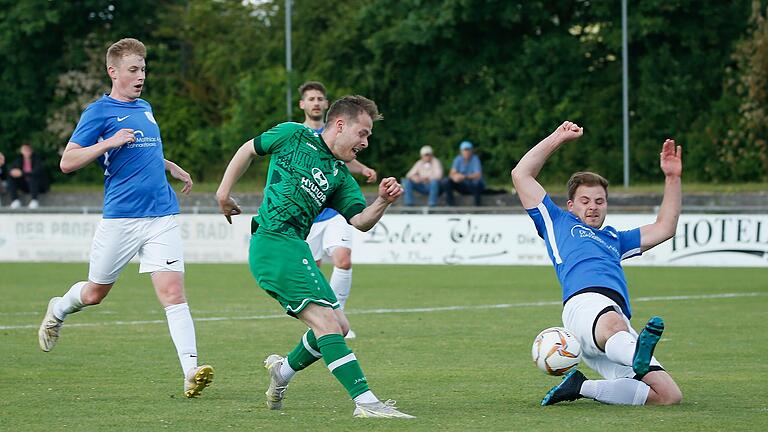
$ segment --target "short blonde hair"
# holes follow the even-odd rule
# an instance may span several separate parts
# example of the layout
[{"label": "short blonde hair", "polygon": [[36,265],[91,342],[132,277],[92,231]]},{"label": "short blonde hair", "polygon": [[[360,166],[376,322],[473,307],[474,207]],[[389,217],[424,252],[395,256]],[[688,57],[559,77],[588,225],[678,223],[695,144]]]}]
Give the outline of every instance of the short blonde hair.
[{"label": "short blonde hair", "polygon": [[112,66],[116,66],[121,62],[122,57],[134,54],[146,59],[146,46],[140,41],[133,38],[124,38],[111,45],[107,51],[106,58],[106,63],[107,67]]}]

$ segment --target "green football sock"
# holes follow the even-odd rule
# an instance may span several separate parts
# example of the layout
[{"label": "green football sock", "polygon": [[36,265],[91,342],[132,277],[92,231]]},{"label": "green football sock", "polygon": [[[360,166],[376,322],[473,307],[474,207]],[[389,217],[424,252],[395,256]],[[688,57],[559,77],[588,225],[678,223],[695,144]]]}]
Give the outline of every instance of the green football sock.
[{"label": "green football sock", "polygon": [[287,355],[288,363],[294,371],[299,371],[306,368],[318,360],[322,355],[318,347],[318,343],[312,330],[310,328],[302,337],[302,339],[292,351]]},{"label": "green football sock", "polygon": [[359,395],[369,390],[366,378],[354,354],[348,347],[342,335],[338,334],[328,334],[317,339],[317,344],[325,362],[331,372],[345,388],[353,399]]}]

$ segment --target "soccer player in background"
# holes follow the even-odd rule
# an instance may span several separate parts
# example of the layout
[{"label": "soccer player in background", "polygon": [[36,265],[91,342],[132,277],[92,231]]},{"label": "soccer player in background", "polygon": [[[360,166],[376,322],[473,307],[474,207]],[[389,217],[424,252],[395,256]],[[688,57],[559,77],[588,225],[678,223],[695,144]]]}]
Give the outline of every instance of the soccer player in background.
[{"label": "soccer player in background", "polygon": [[561,146],[582,136],[584,130],[572,122],[567,121],[526,153],[511,173],[515,188],[522,204],[534,221],[538,234],[544,239],[563,291],[564,307],[562,317],[564,327],[574,333],[582,347],[582,357],[585,363],[603,376],[605,380],[589,380],[579,371],[574,369],[564,377],[562,382],[547,393],[540,404],[548,405],[585,397],[609,404],[640,405],[667,405],[680,403],[682,394],[676,383],[653,356],[654,349],[662,334],[664,323],[660,317],[652,317],[638,337],[630,324],[631,312],[626,280],[619,261],[640,254],[674,236],[681,209],[682,150],[670,138],[664,142],[660,156],[660,165],[665,177],[664,196],[655,222],[632,230],[618,231],[611,226],[602,227],[607,213],[607,180],[595,173],[579,172],[572,175],[568,183],[568,212],[556,206],[536,178],[547,159]]},{"label": "soccer player in background", "polygon": [[300,320],[310,328],[285,359],[275,354],[265,360],[270,377],[270,384],[266,393],[269,409],[281,409],[285,390],[292,377],[322,357],[329,370],[345,388],[356,405],[353,415],[357,417],[414,418],[397,410],[393,401],[382,402],[372,393],[355,355],[348,347],[343,336],[349,330],[349,323],[332,290],[320,271],[305,240],[313,221],[324,207],[335,208],[350,224],[363,231],[368,231],[379,221],[388,207],[402,195],[402,188],[392,176],[380,181],[377,199],[369,206],[346,164],[356,158],[359,152],[367,148],[374,121],[381,118],[375,103],[361,96],[347,96],[335,101],[328,111],[326,127],[321,135],[303,124],[289,122],[280,124],[243,144],[229,163],[216,194],[220,209],[228,221],[241,210],[230,196],[233,187],[255,157],[271,154],[263,200],[257,215],[253,217],[249,257],[250,270],[261,288],[282,305],[288,314]]},{"label": "soccer player in background", "polygon": [[165,170],[184,183],[182,193],[188,194],[193,184],[190,175],[163,155],[163,142],[150,104],[140,97],[145,81],[145,65],[146,49],[142,42],[128,37],[115,43],[108,49],[106,58],[107,72],[112,82],[112,91],[86,107],[62,155],[59,168],[65,173],[73,172],[96,160],[104,170],[104,198],[103,217],[98,226],[91,247],[88,280],[75,283],[63,296],[51,298],[39,332],[39,346],[46,353],[56,345],[65,317],[88,306],[99,304],[109,293],[126,264],[138,253],[140,260],[140,273],[150,273],[157,297],[165,310],[171,337],[175,345],[184,376],[184,393],[186,397],[196,397],[213,380],[213,368],[208,365],[198,366],[194,325],[184,292],[184,260],[180,228],[176,219],[179,209],[177,198],[166,178]]},{"label": "soccer player in background", "polygon": [[[331,257],[334,267],[329,282],[342,310],[346,309],[345,305],[350,293],[352,282],[352,263],[351,258],[354,229],[335,209],[325,207],[315,219],[306,240],[310,247],[314,259],[319,267],[324,258]],[[308,81],[301,85],[298,90],[300,95],[299,107],[304,111],[305,115],[304,125],[318,133],[322,133],[325,125],[325,113],[328,108],[328,104],[326,88],[322,83],[315,81]],[[365,176],[368,183],[377,182],[377,172],[355,159],[346,163],[352,173],[359,173]],[[350,328],[345,336],[348,340],[356,337],[355,332]]]}]

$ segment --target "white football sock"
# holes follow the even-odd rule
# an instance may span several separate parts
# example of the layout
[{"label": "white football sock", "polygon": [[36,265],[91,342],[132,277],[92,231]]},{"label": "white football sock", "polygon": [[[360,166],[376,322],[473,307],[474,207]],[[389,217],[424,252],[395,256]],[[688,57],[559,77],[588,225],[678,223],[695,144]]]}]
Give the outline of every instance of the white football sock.
[{"label": "white football sock", "polygon": [[290,365],[286,358],[282,363],[280,367],[279,373],[285,381],[290,381],[297,372]]},{"label": "white football sock", "polygon": [[379,399],[372,393],[373,392],[369,390],[359,395],[352,400],[357,403],[374,403],[379,401]]},{"label": "white football sock", "polygon": [[166,315],[171,336],[177,352],[184,376],[192,369],[197,368],[197,354],[194,324],[191,315],[189,307],[187,303],[172,305],[165,308]]},{"label": "white football sock", "polygon": [[632,366],[634,354],[636,346],[636,339],[633,335],[626,331],[620,331],[611,336],[606,342],[605,347],[606,356],[612,361],[627,366]]},{"label": "white football sock", "polygon": [[343,269],[336,267],[334,267],[329,283],[335,294],[342,310],[345,308],[346,301],[349,296],[352,282],[352,269]]},{"label": "white football sock", "polygon": [[71,286],[69,290],[62,297],[59,301],[54,304],[53,313],[56,318],[63,321],[67,315],[77,312],[83,309],[86,305],[83,304],[81,298],[81,290],[87,285],[87,281],[80,281]]},{"label": "white football sock", "polygon": [[596,400],[607,404],[630,405],[644,405],[647,399],[650,387],[644,382],[628,378],[618,378],[611,380],[588,380],[583,383],[580,393],[582,396]]}]

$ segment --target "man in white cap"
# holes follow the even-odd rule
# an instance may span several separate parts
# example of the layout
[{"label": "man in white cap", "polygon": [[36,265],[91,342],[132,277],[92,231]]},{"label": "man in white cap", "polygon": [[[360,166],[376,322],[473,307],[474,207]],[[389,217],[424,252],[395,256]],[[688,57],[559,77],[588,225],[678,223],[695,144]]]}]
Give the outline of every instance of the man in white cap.
[{"label": "man in white cap", "polygon": [[428,205],[432,207],[436,206],[440,191],[440,182],[443,176],[443,168],[440,160],[435,157],[431,146],[425,145],[420,150],[420,158],[408,172],[402,181],[404,188],[405,205],[410,206],[414,205],[413,191],[424,195],[428,195]]}]

